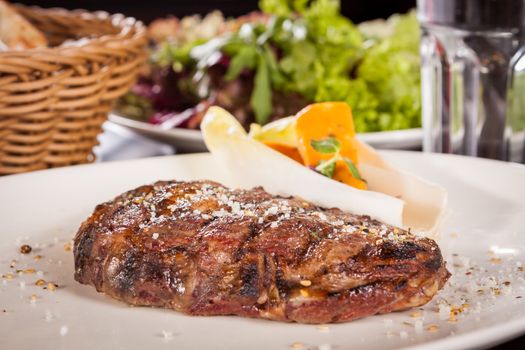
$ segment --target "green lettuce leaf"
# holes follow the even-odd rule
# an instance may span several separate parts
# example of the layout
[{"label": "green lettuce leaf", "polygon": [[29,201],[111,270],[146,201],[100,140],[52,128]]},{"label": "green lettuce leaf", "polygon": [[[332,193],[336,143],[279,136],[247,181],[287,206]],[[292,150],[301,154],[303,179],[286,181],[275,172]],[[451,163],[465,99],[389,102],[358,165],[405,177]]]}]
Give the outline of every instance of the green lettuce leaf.
[{"label": "green lettuce leaf", "polygon": [[272,94],[271,87],[270,70],[266,61],[261,54],[258,57],[257,70],[254,82],[254,89],[251,96],[250,103],[255,115],[256,123],[263,125],[267,123],[272,112],[271,98]]},{"label": "green lettuce leaf", "polygon": [[[228,80],[236,79],[245,69],[254,73],[254,83],[250,103],[257,122],[263,124],[270,120],[274,112],[272,101],[275,94],[299,96],[308,102],[345,101],[351,106],[357,132],[368,132],[419,127],[421,123],[420,71],[419,54],[419,28],[415,13],[393,16],[384,23],[377,22],[385,35],[366,35],[348,19],[340,14],[340,0],[261,0],[259,4],[262,11],[271,16],[266,23],[244,23],[238,32],[232,34],[214,46],[207,45],[213,50],[218,50],[232,59],[224,78]],[[153,57],[161,65],[171,64],[176,71],[182,67],[195,67],[202,76],[208,67],[200,62],[211,55],[200,58],[190,53],[209,43],[200,41],[180,47],[163,46]]]},{"label": "green lettuce leaf", "polygon": [[257,49],[253,46],[247,45],[240,48],[238,52],[232,58],[226,74],[224,78],[229,81],[233,80],[239,76],[243,69],[254,69],[257,64]]}]

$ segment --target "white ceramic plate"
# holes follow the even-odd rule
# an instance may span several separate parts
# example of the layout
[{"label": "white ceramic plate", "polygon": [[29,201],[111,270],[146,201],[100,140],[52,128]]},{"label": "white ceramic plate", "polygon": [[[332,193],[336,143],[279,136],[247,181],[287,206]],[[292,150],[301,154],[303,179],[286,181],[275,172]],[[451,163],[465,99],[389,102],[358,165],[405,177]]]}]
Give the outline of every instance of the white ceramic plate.
[{"label": "white ceramic plate", "polygon": [[[128,306],[97,293],[92,287],[78,284],[73,279],[72,253],[63,247],[72,239],[79,225],[91,212],[95,205],[133,187],[160,179],[221,179],[221,173],[213,165],[208,154],[177,156],[64,168],[0,178],[0,275],[0,349],[138,349],[163,348],[190,349],[317,349],[322,350],[413,348],[430,349],[451,349],[485,347],[525,332],[525,285],[521,262],[525,260],[525,166],[460,157],[402,152],[384,152],[387,158],[399,166],[445,186],[450,194],[450,211],[441,233],[440,245],[453,276],[445,288],[431,303],[420,309],[371,317],[349,323],[320,327],[232,317],[191,317],[169,310]],[[39,278],[57,283],[59,287],[55,292],[33,284]],[[465,305],[455,321],[451,318],[448,304]],[[27,255],[19,254],[18,247],[24,243],[31,244],[33,252]],[[42,273],[21,272],[17,274],[16,270],[34,269]],[[16,266],[10,267],[12,259],[17,259]],[[36,262],[35,255],[42,255],[41,259]]]},{"label": "white ceramic plate", "polygon": [[[200,131],[180,128],[167,129],[163,129],[159,126],[127,118],[113,113],[109,115],[109,121],[118,125],[126,127],[140,134],[155,140],[164,142],[177,147],[179,151],[188,152],[201,152],[207,150]],[[406,149],[411,150],[421,148],[422,142],[422,129],[409,129],[407,130],[401,130],[380,132],[366,133],[359,134],[359,138],[376,148],[387,149]]]}]

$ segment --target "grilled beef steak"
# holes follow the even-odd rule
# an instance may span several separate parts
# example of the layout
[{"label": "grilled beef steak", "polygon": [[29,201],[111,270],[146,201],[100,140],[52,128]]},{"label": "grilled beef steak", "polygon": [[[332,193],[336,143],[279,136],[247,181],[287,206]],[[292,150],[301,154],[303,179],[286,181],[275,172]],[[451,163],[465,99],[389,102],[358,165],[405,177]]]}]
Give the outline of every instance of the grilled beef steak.
[{"label": "grilled beef steak", "polygon": [[368,217],[349,214],[337,209],[324,209],[300,199],[271,196],[260,187],[249,190],[233,190],[211,181],[189,182],[167,181],[141,187],[123,194],[112,201],[97,206],[93,214],[81,226],[74,243],[75,279],[81,283],[94,285],[98,291],[131,304],[171,308],[192,315],[235,315],[307,323],[343,322],[370,315],[404,309],[425,304],[442,288],[449,276],[437,244],[431,239],[416,237],[405,231],[383,224]]}]

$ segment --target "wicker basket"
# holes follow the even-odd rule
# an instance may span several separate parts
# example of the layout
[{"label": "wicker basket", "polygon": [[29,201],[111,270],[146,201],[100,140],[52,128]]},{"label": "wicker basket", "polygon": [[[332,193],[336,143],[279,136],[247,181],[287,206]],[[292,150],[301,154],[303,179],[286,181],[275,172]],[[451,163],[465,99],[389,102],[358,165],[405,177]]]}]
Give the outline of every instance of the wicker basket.
[{"label": "wicker basket", "polygon": [[146,58],[146,30],[142,23],[120,15],[109,15],[103,12],[90,13],[82,10],[44,9],[32,7],[16,6],[19,12],[45,34],[51,45],[59,45],[67,40],[80,40],[73,44],[33,50],[0,52],[0,175],[19,173],[39,169],[91,162],[95,158],[91,149],[98,143],[97,137],[114,101],[129,90]]}]

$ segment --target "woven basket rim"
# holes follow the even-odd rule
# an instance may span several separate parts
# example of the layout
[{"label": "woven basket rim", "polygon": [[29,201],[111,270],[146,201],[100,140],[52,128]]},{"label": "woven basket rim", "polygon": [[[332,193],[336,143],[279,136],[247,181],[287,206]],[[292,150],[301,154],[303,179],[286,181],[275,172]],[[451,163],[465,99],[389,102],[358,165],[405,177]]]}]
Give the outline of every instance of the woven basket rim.
[{"label": "woven basket rim", "polygon": [[[41,11],[59,16],[67,16],[74,15],[83,20],[90,21],[94,20],[101,21],[109,21],[114,28],[119,28],[120,32],[113,34],[106,34],[93,38],[81,38],[82,42],[78,45],[64,46],[60,45],[54,47],[36,48],[21,50],[12,50],[0,51],[0,58],[23,57],[31,56],[35,54],[57,54],[74,50],[84,51],[93,46],[99,46],[117,40],[132,40],[146,34],[147,29],[143,22],[132,17],[126,16],[120,13],[110,14],[105,11],[90,11],[83,9],[76,9],[70,10],[58,7],[48,8],[43,8],[39,6],[28,6],[16,3],[14,7],[18,7],[37,11]],[[132,33],[131,37],[128,33]]]},{"label": "woven basket rim", "polygon": [[[147,31],[142,22],[121,14],[111,15],[104,11],[68,10],[58,8],[44,9],[34,6],[16,5],[19,11],[40,28],[56,46],[17,51],[13,50],[0,52],[0,175],[17,173],[46,168],[92,162],[95,158],[91,149],[98,143],[97,138],[114,100],[122,95],[131,87],[147,57]],[[69,39],[76,40],[70,45],[60,44]]]}]

